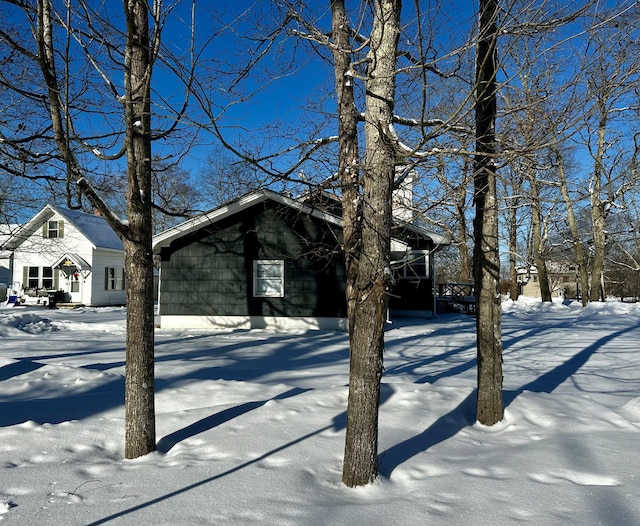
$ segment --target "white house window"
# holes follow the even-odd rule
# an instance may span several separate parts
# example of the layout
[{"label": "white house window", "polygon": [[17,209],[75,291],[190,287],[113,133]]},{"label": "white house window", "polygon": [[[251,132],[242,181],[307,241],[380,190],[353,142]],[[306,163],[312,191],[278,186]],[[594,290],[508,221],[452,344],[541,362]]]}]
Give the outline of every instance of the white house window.
[{"label": "white house window", "polygon": [[76,272],[69,277],[70,292],[75,293],[81,292],[80,291],[80,278],[79,274]]},{"label": "white house window", "polygon": [[54,271],[52,267],[41,267],[31,266],[26,268],[24,286],[28,289],[45,289],[50,290],[54,288]]},{"label": "white house window", "polygon": [[280,260],[256,260],[254,263],[254,274],[253,281],[255,297],[284,297],[284,261]]},{"label": "white house window", "polygon": [[28,271],[27,288],[31,289],[35,289],[39,288],[40,278],[40,267],[28,267]]},{"label": "white house window", "polygon": [[105,290],[124,290],[125,279],[124,272],[124,268],[107,267],[105,270]]},{"label": "white house window", "polygon": [[42,287],[45,289],[50,290],[54,289],[54,271],[52,267],[42,267]]},{"label": "white house window", "polygon": [[63,238],[63,220],[51,220],[46,222],[43,226],[43,238]]},{"label": "white house window", "polygon": [[58,238],[59,231],[58,228],[58,222],[56,221],[49,221],[48,224],[48,237],[51,238]]}]

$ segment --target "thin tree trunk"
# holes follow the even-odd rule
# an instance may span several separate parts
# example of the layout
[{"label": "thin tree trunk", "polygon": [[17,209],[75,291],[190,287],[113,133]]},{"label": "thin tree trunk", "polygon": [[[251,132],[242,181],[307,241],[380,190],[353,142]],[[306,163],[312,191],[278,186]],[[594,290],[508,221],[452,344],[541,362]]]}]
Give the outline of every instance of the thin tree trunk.
[{"label": "thin tree trunk", "polygon": [[474,162],[474,176],[476,215],[474,222],[474,232],[475,242],[474,263],[477,304],[477,355],[478,359],[477,420],[484,425],[492,425],[503,419],[504,412],[502,385],[501,308],[499,290],[500,268],[498,234],[498,208],[495,167],[496,144],[495,137],[495,124],[497,108],[496,86],[497,56],[496,48],[498,7],[498,0],[480,0],[478,44],[476,58],[476,149],[477,153]]},{"label": "thin tree trunk", "polygon": [[517,237],[518,233],[517,216],[517,204],[512,202],[509,206],[508,211],[508,226],[509,248],[509,280],[510,278],[509,289],[510,298],[513,302],[517,300],[519,296],[519,291],[517,267],[517,262],[516,258],[517,250]]},{"label": "thin tree trunk", "polygon": [[129,235],[124,239],[127,307],[126,387],[125,416],[125,458],[135,458],[155,450],[154,367],[154,326],[153,281],[151,193],[151,158],[150,72],[151,68],[148,11],[147,1],[141,0],[131,0],[125,3],[128,36],[125,63],[125,78],[126,102],[125,115],[128,174],[127,202],[128,206]]},{"label": "thin tree trunk", "polygon": [[588,264],[584,244],[581,240],[573,207],[567,184],[566,175],[564,169],[564,163],[559,153],[556,153],[558,164],[558,171],[561,193],[563,197],[567,211],[567,219],[570,232],[573,240],[577,269],[576,269],[579,285],[576,286],[576,294],[580,294],[582,306],[586,306],[589,300],[589,285]]},{"label": "thin tree trunk", "polygon": [[462,183],[454,189],[454,201],[458,234],[458,241],[457,246],[460,259],[460,271],[458,277],[459,281],[464,282],[468,282],[472,280],[473,273],[472,268],[472,263],[467,242],[469,233],[467,223],[466,215],[468,210],[467,203],[467,194],[468,190],[467,181],[467,175],[472,169],[469,165],[470,163],[465,162],[464,171],[464,179]]},{"label": "thin tree trunk", "polygon": [[535,179],[535,175],[532,170],[528,176],[530,184],[531,194],[531,217],[532,239],[532,250],[534,259],[538,274],[538,281],[543,302],[552,302],[551,290],[544,254],[544,243],[542,235],[542,220],[540,202],[540,198],[537,181]]},{"label": "thin tree trunk", "polygon": [[363,175],[362,248],[355,287],[356,302],[353,317],[353,333],[350,339],[350,372],[346,438],[343,471],[343,483],[350,487],[364,485],[373,481],[378,475],[378,412],[380,396],[380,384],[383,366],[384,328],[391,274],[390,267],[390,238],[392,215],[392,191],[395,174],[395,150],[385,134],[392,121],[395,92],[396,59],[399,34],[401,0],[374,0],[373,5],[373,26],[370,37],[369,68],[366,82],[365,151]]},{"label": "thin tree trunk", "polygon": [[606,110],[602,109],[603,116],[600,121],[598,129],[597,146],[596,156],[594,162],[594,169],[593,182],[591,186],[591,215],[593,234],[593,244],[594,252],[591,270],[590,297],[590,301],[604,301],[604,268],[605,246],[606,241],[605,236],[605,206],[601,199],[602,183],[602,179],[604,170],[603,161],[605,153],[606,119]]}]

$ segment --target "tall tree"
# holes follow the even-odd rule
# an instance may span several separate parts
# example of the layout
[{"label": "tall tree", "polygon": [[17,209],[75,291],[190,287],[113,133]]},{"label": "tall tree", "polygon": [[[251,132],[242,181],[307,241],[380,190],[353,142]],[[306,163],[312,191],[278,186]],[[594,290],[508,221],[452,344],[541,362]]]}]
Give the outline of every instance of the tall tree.
[{"label": "tall tree", "polygon": [[[367,38],[352,28],[344,0],[332,0],[330,4],[332,17],[332,30],[329,37],[300,12],[300,5],[284,1],[288,19],[296,21],[303,30],[295,29],[293,34],[330,50],[337,98],[338,137],[304,143],[314,148],[338,141],[337,167],[343,215],[343,241],[347,270],[346,293],[350,348],[349,390],[343,472],[343,482],[350,487],[368,484],[378,476],[378,414],[383,366],[384,329],[392,277],[390,265],[390,250],[392,219],[392,196],[398,161],[396,146],[392,137],[401,7],[401,0],[375,0],[363,3],[361,14],[372,26]],[[364,121],[364,153],[360,156],[358,124]],[[365,96],[356,101],[355,81],[363,83]],[[364,113],[357,111],[358,103],[364,103]],[[280,177],[290,177],[291,169]]]},{"label": "tall tree", "polygon": [[580,231],[576,217],[574,204],[570,194],[569,186],[566,175],[564,155],[559,147],[556,146],[554,164],[558,172],[558,183],[565,205],[567,216],[567,223],[575,260],[575,266],[577,282],[576,289],[576,295],[581,292],[580,297],[582,306],[586,306],[589,300],[589,267],[586,247],[584,242],[580,235]]},{"label": "tall tree", "polygon": [[373,0],[372,5],[372,22],[367,59],[365,126],[365,146],[362,183],[362,202],[361,249],[354,289],[349,292],[348,302],[352,311],[348,316],[353,319],[350,354],[349,397],[348,402],[346,440],[342,481],[348,486],[364,485],[374,480],[378,473],[378,410],[380,395],[380,385],[383,367],[384,325],[392,277],[390,267],[390,245],[392,218],[392,194],[396,170],[396,150],[387,137],[393,118],[397,54],[400,25],[401,0]]},{"label": "tall tree", "polygon": [[[167,138],[180,120],[184,107],[182,99],[176,112],[171,109],[171,100],[164,98],[162,106],[167,112],[168,129],[160,130],[152,118],[152,83],[154,69],[160,63],[165,64],[188,85],[189,70],[166,49],[161,51],[162,29],[168,13],[177,7],[165,8],[161,0],[126,0],[119,8],[111,3],[96,4],[82,0],[73,3],[44,0],[33,2],[17,2],[3,0],[3,8],[12,9],[12,23],[20,26],[23,31],[15,32],[0,28],[0,41],[3,50],[18,56],[30,76],[4,69],[2,79],[3,89],[42,111],[40,123],[34,119],[24,125],[39,131],[28,137],[8,137],[5,144],[20,145],[36,159],[41,151],[56,152],[48,157],[56,170],[64,172],[69,207],[81,207],[86,200],[101,213],[121,239],[124,247],[126,280],[125,457],[133,458],[149,453],[156,448],[154,397],[154,307],[152,242],[152,136]],[[113,160],[114,174],[126,170],[126,222],[114,211],[96,185],[96,167]],[[15,38],[14,34],[33,35],[33,41]]]},{"label": "tall tree", "polygon": [[507,234],[507,241],[509,264],[509,295],[511,300],[516,301],[520,294],[518,279],[518,264],[519,260],[518,256],[519,252],[518,247],[520,223],[520,214],[523,191],[523,183],[521,174],[516,170],[508,170],[506,177],[500,179],[503,183],[503,198],[505,202],[505,218]]},{"label": "tall tree", "polygon": [[477,303],[477,357],[478,377],[476,417],[479,422],[486,425],[492,425],[502,420],[504,413],[502,386],[501,308],[499,290],[500,268],[498,232],[498,206],[496,176],[496,134],[497,96],[496,92],[498,19],[499,13],[498,0],[480,0],[478,39],[476,55],[476,154],[474,164],[474,179],[476,216],[474,220],[474,272]]},{"label": "tall tree", "polygon": [[[153,232],[151,218],[151,72],[160,36],[159,32],[150,40],[148,4],[143,0],[131,0],[124,3],[125,31],[123,118],[125,132],[124,147],[127,163],[127,223],[122,222],[95,191],[87,179],[79,161],[71,146],[73,138],[69,133],[70,116],[61,95],[66,90],[57,74],[56,51],[54,40],[55,27],[51,16],[52,6],[50,0],[38,0],[38,23],[36,35],[42,76],[47,87],[49,109],[56,143],[69,172],[70,179],[101,213],[120,237],[124,245],[127,307],[126,320],[125,426],[125,458],[136,458],[156,449],[154,393],[154,319],[153,264],[151,246]],[[158,1],[153,6],[156,16],[160,5]]]}]

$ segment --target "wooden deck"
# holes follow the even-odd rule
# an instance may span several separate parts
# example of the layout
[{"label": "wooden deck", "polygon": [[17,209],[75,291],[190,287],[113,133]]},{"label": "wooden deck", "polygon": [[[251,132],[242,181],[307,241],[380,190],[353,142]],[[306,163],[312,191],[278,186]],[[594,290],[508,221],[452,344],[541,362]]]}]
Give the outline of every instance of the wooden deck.
[{"label": "wooden deck", "polygon": [[464,310],[464,313],[471,314],[476,312],[476,304],[475,287],[473,283],[441,283],[437,285],[438,289],[438,293],[436,299],[437,311],[441,312],[441,308],[447,311]]}]

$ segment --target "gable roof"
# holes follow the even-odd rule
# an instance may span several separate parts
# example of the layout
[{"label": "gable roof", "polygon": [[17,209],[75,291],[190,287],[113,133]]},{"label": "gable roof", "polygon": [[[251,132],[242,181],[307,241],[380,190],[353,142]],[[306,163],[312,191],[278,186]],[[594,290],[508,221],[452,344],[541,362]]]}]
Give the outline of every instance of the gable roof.
[{"label": "gable roof", "polygon": [[47,205],[9,238],[5,245],[7,249],[14,250],[39,229],[44,223],[57,214],[65,221],[72,225],[96,248],[123,250],[123,245],[121,240],[103,217],[78,211],[70,210],[52,205]]},{"label": "gable roof", "polygon": [[270,200],[326,221],[336,225],[342,227],[342,220],[333,215],[294,199],[267,189],[262,189],[246,195],[208,212],[195,217],[158,234],[153,239],[153,252],[158,254],[161,249],[170,245],[173,241],[198,230],[208,225],[215,223],[245,210],[253,206]]},{"label": "gable roof", "polygon": [[[211,211],[188,220],[156,235],[153,239],[153,253],[158,254],[162,248],[168,247],[174,241],[184,236],[243,211],[250,207],[270,200],[328,222],[339,227],[343,226],[342,218],[327,212],[320,207],[314,206],[307,201],[291,198],[267,189],[262,189],[245,195],[236,200],[221,206]],[[396,225],[421,237],[432,240],[436,246],[449,244],[448,239],[443,236],[430,232],[423,228],[413,224],[396,220]]]},{"label": "gable roof", "polygon": [[66,253],[62,256],[52,264],[52,268],[56,268],[60,266],[65,267],[71,267],[76,268],[81,271],[90,271],[92,266],[78,254],[70,252]]}]

